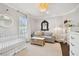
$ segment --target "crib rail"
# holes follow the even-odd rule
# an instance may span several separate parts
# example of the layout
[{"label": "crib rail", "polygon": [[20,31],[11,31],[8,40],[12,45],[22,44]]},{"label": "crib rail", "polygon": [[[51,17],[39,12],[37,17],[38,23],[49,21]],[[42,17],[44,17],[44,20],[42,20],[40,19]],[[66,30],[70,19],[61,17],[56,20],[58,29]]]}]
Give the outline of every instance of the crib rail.
[{"label": "crib rail", "polygon": [[21,46],[26,42],[22,40],[24,39],[20,39],[19,36],[15,35],[14,36],[10,36],[0,37],[0,56],[8,56],[9,54],[9,56],[14,54],[14,53],[21,48],[19,47],[23,47]]}]

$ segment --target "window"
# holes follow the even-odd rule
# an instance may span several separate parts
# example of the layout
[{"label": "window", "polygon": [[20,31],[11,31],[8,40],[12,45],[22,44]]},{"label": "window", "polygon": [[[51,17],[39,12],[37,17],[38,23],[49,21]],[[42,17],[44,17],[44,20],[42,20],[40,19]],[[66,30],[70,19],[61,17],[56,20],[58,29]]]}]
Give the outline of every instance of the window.
[{"label": "window", "polygon": [[21,37],[25,37],[25,36],[27,32],[27,17],[25,16],[23,16],[19,18],[19,34]]}]

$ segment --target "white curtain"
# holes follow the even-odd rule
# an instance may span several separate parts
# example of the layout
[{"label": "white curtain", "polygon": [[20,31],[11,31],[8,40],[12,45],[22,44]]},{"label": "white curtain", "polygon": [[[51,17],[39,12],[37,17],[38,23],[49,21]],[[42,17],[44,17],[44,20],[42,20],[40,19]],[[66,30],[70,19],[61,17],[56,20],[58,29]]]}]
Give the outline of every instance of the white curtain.
[{"label": "white curtain", "polygon": [[31,34],[30,29],[30,23],[29,19],[25,16],[21,16],[19,20],[19,34],[20,38],[22,38],[26,40],[27,41],[31,40],[30,39],[30,35],[31,37],[30,32]]}]

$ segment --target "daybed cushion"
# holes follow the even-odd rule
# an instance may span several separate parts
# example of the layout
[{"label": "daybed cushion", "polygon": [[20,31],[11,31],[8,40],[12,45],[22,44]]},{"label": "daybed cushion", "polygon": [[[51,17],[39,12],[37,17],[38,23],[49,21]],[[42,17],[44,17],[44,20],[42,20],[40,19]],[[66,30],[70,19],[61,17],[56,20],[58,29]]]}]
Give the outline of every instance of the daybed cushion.
[{"label": "daybed cushion", "polygon": [[32,36],[33,37],[40,37],[45,38],[45,41],[50,42],[54,42],[55,41],[53,35],[52,37],[52,32],[45,32],[47,31],[43,32],[41,31],[37,31],[33,33]]},{"label": "daybed cushion", "polygon": [[38,31],[34,33],[34,36],[42,36],[43,34],[43,32],[39,31]]},{"label": "daybed cushion", "polygon": [[44,32],[44,36],[52,36],[52,33],[50,32]]}]

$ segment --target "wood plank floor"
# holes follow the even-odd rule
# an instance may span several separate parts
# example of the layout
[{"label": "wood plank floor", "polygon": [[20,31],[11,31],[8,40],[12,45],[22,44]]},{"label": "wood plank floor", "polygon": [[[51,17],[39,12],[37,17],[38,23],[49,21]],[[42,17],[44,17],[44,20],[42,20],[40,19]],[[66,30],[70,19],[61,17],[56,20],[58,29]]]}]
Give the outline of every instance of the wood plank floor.
[{"label": "wood plank floor", "polygon": [[69,46],[66,42],[65,44],[61,42],[60,45],[61,43],[61,47],[63,56],[69,56]]},{"label": "wood plank floor", "polygon": [[20,51],[14,55],[17,56],[62,56],[62,52],[60,43],[45,43],[45,45],[44,46],[32,45],[29,43],[27,43],[27,48],[23,49],[25,50]]},{"label": "wood plank floor", "polygon": [[[65,43],[65,44],[61,42],[60,44],[61,46],[62,52],[62,56],[69,56],[69,45]],[[27,50],[24,50],[23,49],[24,52],[20,53],[22,55],[28,55],[28,53]],[[57,42],[56,42],[54,43],[59,43]],[[48,44],[53,44],[51,43],[50,43]],[[25,52],[26,51],[27,53],[25,53]],[[26,54],[22,54],[24,53]]]}]

